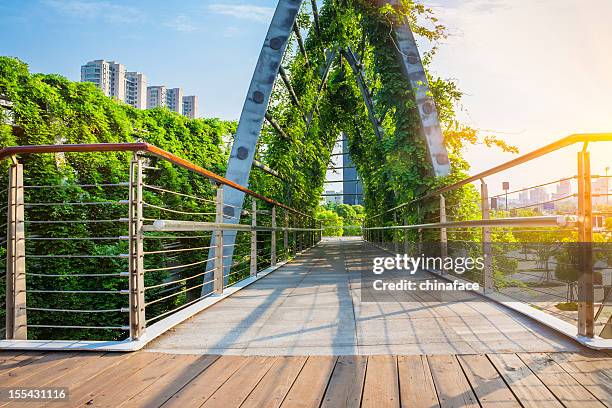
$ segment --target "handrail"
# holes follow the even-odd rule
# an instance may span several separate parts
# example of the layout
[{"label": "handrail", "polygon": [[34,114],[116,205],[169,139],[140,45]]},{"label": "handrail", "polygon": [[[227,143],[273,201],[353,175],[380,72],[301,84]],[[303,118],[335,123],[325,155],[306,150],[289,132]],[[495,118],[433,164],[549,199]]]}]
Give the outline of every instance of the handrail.
[{"label": "handrail", "polygon": [[14,146],[3,148],[0,152],[0,160],[4,160],[12,156],[19,154],[62,153],[74,152],[79,153],[114,152],[145,152],[191,171],[198,173],[212,180],[217,183],[230,187],[275,206],[280,207],[297,214],[311,218],[310,216],[279,202],[264,196],[238,184],[201,167],[189,161],[155,146],[145,142],[137,142],[135,143],[106,143],[84,144],[42,145]]},{"label": "handrail", "polygon": [[593,133],[589,134],[573,134],[556,141],[509,161],[452,184],[433,191],[422,196],[387,210],[370,218],[371,219],[401,208],[413,203],[430,198],[438,196],[446,192],[454,190],[465,185],[492,175],[543,156],[547,154],[572,145],[578,143],[586,143],[608,141],[612,141],[612,133]]},{"label": "handrail", "polygon": [[564,227],[575,224],[577,220],[571,217],[559,216],[533,216],[531,217],[515,217],[491,219],[472,220],[462,221],[451,221],[434,223],[390,226],[370,227],[365,227],[362,229],[367,230],[422,229],[459,228],[488,227],[516,227],[520,226],[539,227],[548,227],[557,226]]}]

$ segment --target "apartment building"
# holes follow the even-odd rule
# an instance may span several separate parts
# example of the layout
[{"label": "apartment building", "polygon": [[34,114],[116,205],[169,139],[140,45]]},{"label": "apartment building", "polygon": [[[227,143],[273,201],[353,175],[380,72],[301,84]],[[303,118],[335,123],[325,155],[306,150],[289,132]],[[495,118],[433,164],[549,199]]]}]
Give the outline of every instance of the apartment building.
[{"label": "apartment building", "polygon": [[183,108],[182,114],[188,118],[193,119],[198,116],[198,97],[195,95],[191,95],[189,96],[183,96],[182,101],[182,110]]},{"label": "apartment building", "polygon": [[137,72],[126,72],[125,78],[126,76],[125,102],[130,105],[138,109],[147,109],[147,80],[144,74]]},{"label": "apartment building", "polygon": [[183,90],[180,88],[171,88],[167,89],[166,96],[166,106],[169,110],[183,114]]},{"label": "apartment building", "polygon": [[94,85],[103,91],[104,95],[111,96],[110,73],[110,63],[104,60],[94,60],[88,62],[84,65],[81,66],[81,82],[90,82],[96,84]]},{"label": "apartment building", "polygon": [[107,61],[103,59],[89,61],[81,67],[81,82],[90,82],[95,84],[105,95],[128,104],[138,109],[147,109],[159,107],[163,107],[191,118],[198,117],[198,99],[196,95],[184,96],[183,88],[168,88],[164,85],[154,86],[147,86],[147,77],[142,73],[134,71],[127,71],[124,65],[115,61]]},{"label": "apartment building", "polygon": [[160,86],[151,86],[147,87],[147,109],[152,109],[158,107],[167,107],[167,88],[162,85]]}]

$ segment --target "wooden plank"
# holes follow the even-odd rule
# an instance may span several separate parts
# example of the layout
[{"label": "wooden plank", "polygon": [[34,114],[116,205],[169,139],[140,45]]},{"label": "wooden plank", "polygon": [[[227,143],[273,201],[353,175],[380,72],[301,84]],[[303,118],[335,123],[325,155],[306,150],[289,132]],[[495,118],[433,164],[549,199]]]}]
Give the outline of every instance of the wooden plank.
[{"label": "wooden plank", "polygon": [[550,353],[549,356],[593,395],[608,407],[612,407],[612,362],[609,360],[589,360],[587,361],[578,359],[574,356],[568,359],[566,355],[559,353]]},{"label": "wooden plank", "polygon": [[558,359],[565,361],[571,362],[586,361],[598,361],[607,360],[612,361],[612,357],[605,353],[601,351],[587,349],[577,352],[564,352],[554,353],[555,361]]},{"label": "wooden plank", "polygon": [[[77,387],[88,382],[92,378],[113,366],[130,357],[122,353],[107,353],[81,366],[74,370],[70,371],[61,377],[55,379],[45,384],[46,387],[69,387],[69,394]],[[31,403],[19,403],[8,405],[23,408],[36,408],[41,407],[40,403],[33,402]],[[51,401],[41,406],[45,407],[57,407],[59,403]],[[83,353],[86,355],[89,353]]]},{"label": "wooden plank", "polygon": [[248,359],[244,357],[236,356],[221,356],[205,370],[169,399],[162,407],[178,407],[182,408],[189,407],[199,407],[224,383],[240,368],[247,363]]},{"label": "wooden plank", "polygon": [[324,408],[347,407],[360,407],[362,395],[367,365],[367,356],[340,356],[337,361],[321,406]]},{"label": "wooden plank", "polygon": [[546,407],[562,407],[562,405],[541,381],[522,361],[516,354],[488,354],[490,360],[504,379],[520,402],[525,407],[543,408]]},{"label": "wooden plank", "polygon": [[275,407],[279,407],[304,365],[307,359],[306,357],[279,357],[276,361],[271,369],[270,369],[241,406],[241,408]]},{"label": "wooden plank", "polygon": [[212,408],[216,408],[239,407],[253,390],[266,373],[268,372],[277,359],[276,357],[261,357],[249,357],[247,363],[241,367],[220,387],[217,390],[201,407]]},{"label": "wooden plank", "polygon": [[559,365],[545,353],[520,353],[518,355],[521,359],[538,377],[546,386],[561,402],[565,407],[572,408],[590,407],[601,408],[605,406],[598,400]]},{"label": "wooden plank", "polygon": [[427,356],[427,358],[437,392],[439,401],[441,407],[479,407],[476,397],[455,356],[449,355],[438,355],[434,356]]},{"label": "wooden plank", "polygon": [[493,365],[485,355],[459,355],[457,358],[470,384],[482,407],[520,407],[519,403],[514,396]]},{"label": "wooden plank", "polygon": [[129,375],[122,376],[121,380],[114,383],[112,387],[105,387],[93,393],[90,393],[87,405],[98,407],[116,408],[122,403],[146,389],[151,384],[172,369],[181,362],[180,355],[171,355],[161,355],[156,359],[136,370]]},{"label": "wooden plank", "polygon": [[430,369],[427,360],[425,356],[398,356],[398,371],[399,379],[400,401],[402,408],[418,408],[439,407],[439,403]]},{"label": "wooden plank", "polygon": [[22,384],[29,378],[38,374],[38,373],[50,370],[56,365],[61,363],[66,359],[68,359],[76,354],[76,352],[56,352],[43,355],[42,357],[34,360],[27,364],[15,368],[15,369],[5,372],[0,375],[0,384],[4,387],[8,387],[18,383]]},{"label": "wooden plank", "polygon": [[134,373],[143,368],[150,365],[154,361],[163,355],[156,353],[139,352],[127,355],[118,363],[92,377],[87,381],[76,387],[70,389],[70,397],[67,406],[74,407],[87,404],[92,397],[105,390],[112,390],[128,378]]},{"label": "wooden plank", "polygon": [[2,364],[15,358],[27,352],[19,350],[3,350],[1,351],[0,352],[0,366],[1,368]]},{"label": "wooden plank", "polygon": [[210,355],[201,356],[197,355],[185,355],[180,357],[181,363],[177,366],[155,381],[147,388],[119,406],[125,408],[156,407],[160,406],[217,360],[220,356]]},{"label": "wooden plank", "polygon": [[331,375],[338,357],[330,356],[310,356],[282,403],[281,407],[301,408],[302,407],[319,407],[322,400]]},{"label": "wooden plank", "polygon": [[39,352],[28,352],[24,353],[14,352],[3,352],[3,358],[0,362],[0,376],[1,376],[21,366],[29,364],[43,357],[45,353]]},{"label": "wooden plank", "polygon": [[76,369],[87,363],[98,358],[105,353],[94,353],[76,354],[76,353],[69,357],[58,360],[56,364],[51,365],[35,369],[32,369],[33,374],[12,384],[16,386],[29,387],[40,387],[65,375],[72,370]]},{"label": "wooden plank", "polygon": [[396,407],[400,407],[400,401],[398,377],[397,366],[397,361],[395,356],[369,356],[363,392],[362,406],[375,408]]}]

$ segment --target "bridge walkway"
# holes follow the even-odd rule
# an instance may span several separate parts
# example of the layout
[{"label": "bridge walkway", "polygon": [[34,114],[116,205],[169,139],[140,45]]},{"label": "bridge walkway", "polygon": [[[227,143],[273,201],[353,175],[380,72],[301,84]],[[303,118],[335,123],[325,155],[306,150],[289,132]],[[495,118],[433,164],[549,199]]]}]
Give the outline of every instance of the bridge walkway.
[{"label": "bridge walkway", "polygon": [[[363,268],[371,268],[371,257],[383,255],[378,248],[357,239],[344,238],[325,240],[276,271],[179,325],[150,344],[147,350],[168,353],[239,355],[281,355],[285,356],[322,355],[408,355],[439,354],[444,355],[512,352],[575,352],[583,350],[577,343],[530,319],[473,293],[454,294],[440,302],[432,293],[418,291],[406,298],[373,302],[361,302],[360,275]],[[433,278],[430,274],[422,272],[414,278],[421,279]]]}]

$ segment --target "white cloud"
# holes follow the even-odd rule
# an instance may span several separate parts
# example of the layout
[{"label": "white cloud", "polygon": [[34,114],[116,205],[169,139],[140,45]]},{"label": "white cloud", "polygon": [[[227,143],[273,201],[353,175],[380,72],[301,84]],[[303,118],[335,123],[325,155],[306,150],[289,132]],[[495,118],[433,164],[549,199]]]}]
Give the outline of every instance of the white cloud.
[{"label": "white cloud", "polygon": [[184,15],[180,15],[164,23],[164,26],[168,27],[180,32],[184,33],[188,33],[196,31],[200,28],[188,17]]},{"label": "white cloud", "polygon": [[260,22],[269,22],[273,16],[274,10],[273,8],[260,6],[247,5],[213,4],[209,6],[209,10],[214,13],[228,16],[241,19],[245,19]]},{"label": "white cloud", "polygon": [[43,0],[42,3],[54,9],[60,13],[80,18],[87,18],[91,19],[100,18],[113,23],[131,23],[143,20],[143,12],[135,8],[111,3],[106,1],[90,0]]}]

